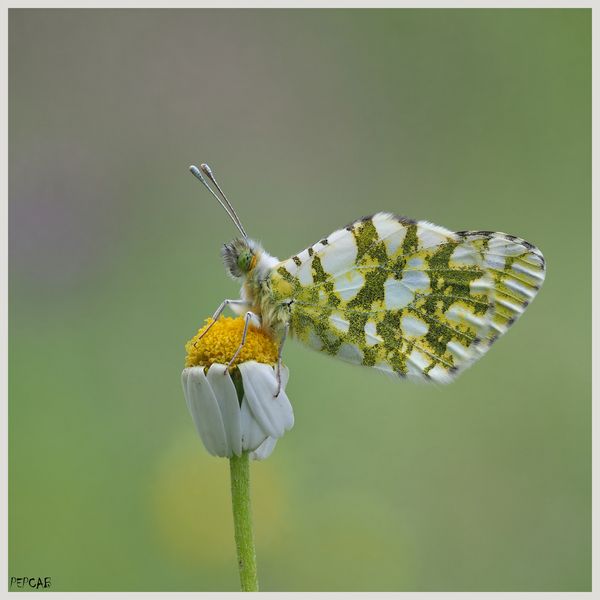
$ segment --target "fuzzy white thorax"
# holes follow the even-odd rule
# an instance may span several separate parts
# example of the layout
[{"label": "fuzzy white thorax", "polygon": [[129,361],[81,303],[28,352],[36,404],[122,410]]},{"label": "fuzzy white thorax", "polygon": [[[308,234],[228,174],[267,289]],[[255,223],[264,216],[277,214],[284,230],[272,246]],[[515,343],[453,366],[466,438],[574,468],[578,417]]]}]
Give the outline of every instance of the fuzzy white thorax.
[{"label": "fuzzy white thorax", "polygon": [[258,259],[257,263],[255,267],[256,271],[256,276],[258,280],[263,280],[273,268],[276,265],[281,261],[278,258],[271,255],[263,249],[259,243],[254,242],[258,253]]},{"label": "fuzzy white thorax", "polygon": [[[257,282],[267,279],[271,270],[281,261],[278,258],[271,255],[265,250],[260,243],[248,238],[247,243],[252,251],[257,257],[257,263],[252,272],[252,279]],[[246,276],[240,276],[237,280],[242,280],[243,284],[240,291],[240,298],[252,305],[256,302],[256,298],[249,295]],[[237,315],[244,315],[248,310],[248,305],[238,304],[230,304],[229,308]]]}]

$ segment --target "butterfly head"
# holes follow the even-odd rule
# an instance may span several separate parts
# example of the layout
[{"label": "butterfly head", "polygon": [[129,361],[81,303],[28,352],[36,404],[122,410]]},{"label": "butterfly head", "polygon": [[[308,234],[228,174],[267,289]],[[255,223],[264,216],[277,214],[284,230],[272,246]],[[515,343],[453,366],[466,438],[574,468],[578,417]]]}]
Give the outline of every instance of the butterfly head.
[{"label": "butterfly head", "polygon": [[222,255],[225,266],[228,272],[232,277],[237,278],[245,277],[255,268],[260,256],[260,248],[254,241],[247,238],[237,238],[232,241],[224,245],[222,249]]}]

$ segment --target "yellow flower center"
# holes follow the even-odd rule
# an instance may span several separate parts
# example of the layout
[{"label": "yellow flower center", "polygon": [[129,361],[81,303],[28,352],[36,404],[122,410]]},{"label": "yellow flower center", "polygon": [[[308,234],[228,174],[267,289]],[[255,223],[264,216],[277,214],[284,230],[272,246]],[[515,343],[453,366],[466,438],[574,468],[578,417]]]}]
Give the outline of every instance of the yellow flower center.
[{"label": "yellow flower center", "polygon": [[[193,338],[186,343],[186,367],[197,366],[204,366],[208,367],[214,363],[227,364],[233,357],[241,342],[244,328],[244,317],[225,317],[219,319],[204,333],[212,322],[212,318],[207,319],[204,325]],[[247,334],[245,343],[233,364],[232,367],[239,363],[252,360],[273,365],[277,362],[278,345],[272,338],[263,331],[250,325]]]}]

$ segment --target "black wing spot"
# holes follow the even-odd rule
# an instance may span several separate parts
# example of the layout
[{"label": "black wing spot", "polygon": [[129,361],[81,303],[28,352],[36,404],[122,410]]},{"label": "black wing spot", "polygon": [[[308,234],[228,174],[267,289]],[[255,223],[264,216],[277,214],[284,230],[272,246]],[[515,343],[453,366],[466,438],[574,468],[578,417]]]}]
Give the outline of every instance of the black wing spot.
[{"label": "black wing spot", "polygon": [[417,220],[408,217],[402,216],[396,216],[396,218],[401,224],[406,225],[415,225],[417,224]]},{"label": "black wing spot", "polygon": [[365,216],[355,220],[348,224],[345,228],[348,231],[353,231],[356,225],[364,222],[369,221],[373,218],[374,214],[369,216]]},{"label": "black wing spot", "polygon": [[534,252],[535,256],[536,256],[540,259],[541,263],[541,267],[545,270],[546,264],[545,258],[540,254],[536,252]]}]

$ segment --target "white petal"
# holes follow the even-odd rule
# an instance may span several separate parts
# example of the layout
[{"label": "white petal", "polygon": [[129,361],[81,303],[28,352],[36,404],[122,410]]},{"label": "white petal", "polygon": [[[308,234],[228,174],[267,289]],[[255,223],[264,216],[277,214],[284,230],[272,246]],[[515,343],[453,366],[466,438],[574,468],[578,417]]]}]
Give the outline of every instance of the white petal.
[{"label": "white petal", "polygon": [[288,369],[282,366],[282,387],[279,395],[275,397],[277,389],[277,379],[276,370],[271,366],[253,361],[248,361],[239,365],[242,376],[245,395],[252,413],[259,424],[271,437],[278,438],[282,436],[285,430],[290,430],[294,423],[293,410],[284,389],[290,375]]},{"label": "white petal", "polygon": [[226,439],[229,447],[235,455],[240,456],[242,452],[242,443],[240,407],[235,387],[226,366],[220,364],[214,363],[209,369],[206,376],[218,403],[223,421]]},{"label": "white petal", "polygon": [[243,450],[247,450],[254,451],[261,445],[268,436],[268,434],[260,427],[250,409],[248,404],[247,397],[244,395],[241,408],[241,420],[242,446]]},{"label": "white petal", "polygon": [[231,450],[228,446],[223,423],[219,406],[205,375],[202,367],[185,368],[181,376],[187,405],[200,437],[209,453],[219,456],[231,456]]},{"label": "white petal", "polygon": [[267,437],[264,441],[255,451],[251,452],[250,457],[254,460],[263,460],[267,458],[272,452],[276,444],[277,440],[271,437]]}]

